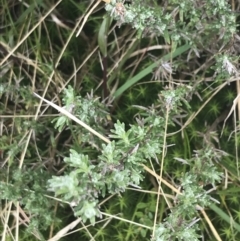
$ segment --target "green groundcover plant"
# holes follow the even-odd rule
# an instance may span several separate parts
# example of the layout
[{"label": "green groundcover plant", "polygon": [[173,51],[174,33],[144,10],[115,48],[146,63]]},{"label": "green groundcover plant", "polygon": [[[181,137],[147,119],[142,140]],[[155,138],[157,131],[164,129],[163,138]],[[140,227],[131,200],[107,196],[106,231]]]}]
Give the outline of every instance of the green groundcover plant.
[{"label": "green groundcover plant", "polygon": [[[186,104],[188,103],[183,99],[187,89],[182,87],[175,90],[167,90],[162,92],[157,105],[161,108],[153,106],[149,109],[146,107],[137,120],[137,123],[126,130],[125,125],[119,121],[114,125],[115,129],[111,131],[110,137],[111,141],[107,145],[103,144],[97,159],[93,160],[88,156],[71,150],[70,156],[63,159],[70,167],[69,172],[65,175],[53,177],[49,182],[49,189],[53,191],[65,201],[69,202],[74,209],[75,215],[81,217],[85,222],[88,218],[93,225],[98,217],[102,217],[99,207],[99,196],[105,197],[106,193],[111,194],[124,192],[128,186],[138,187],[143,177],[143,166],[148,160],[155,159],[158,163],[158,158],[164,148],[164,137],[166,118],[160,115],[164,109],[169,111],[169,120],[171,120],[172,115],[178,112],[182,101]],[[179,182],[183,193],[177,196],[175,200],[176,206],[171,210],[171,214],[166,218],[165,222],[160,224],[156,229],[154,235],[154,240],[170,240],[178,237],[183,240],[198,240],[197,228],[196,224],[198,220],[196,219],[197,207],[202,208],[208,206],[211,202],[211,198],[204,189],[205,184],[214,187],[216,183],[221,181],[221,173],[219,173],[213,163],[213,159],[220,161],[221,157],[221,153],[209,147],[196,153],[192,159],[188,160],[180,160],[185,164],[190,165],[190,171],[185,173]],[[79,97],[73,98],[73,91],[71,96],[67,95],[71,100],[79,99]],[[84,108],[84,103],[80,108],[91,111],[90,107]],[[76,110],[80,117],[82,113]],[[64,103],[69,103],[66,99]],[[59,127],[58,121],[56,127]]]},{"label": "green groundcover plant", "polygon": [[[235,97],[235,90],[232,84],[238,77],[238,54],[239,38],[237,34],[236,13],[228,1],[220,0],[190,0],[174,1],[134,0],[130,1],[112,0],[105,3],[96,2],[60,1],[56,3],[40,0],[33,3],[29,1],[20,2],[2,0],[2,25],[4,30],[0,42],[1,65],[0,76],[0,109],[1,127],[0,152],[1,158],[0,191],[2,202],[2,240],[13,240],[12,229],[16,229],[15,240],[68,240],[67,234],[81,222],[82,228],[68,237],[83,240],[150,240],[154,241],[177,240],[189,241],[206,239],[210,240],[237,240],[240,230],[238,204],[238,135],[237,122],[227,123],[228,118],[235,106],[228,112],[222,110],[222,105],[228,107]],[[156,46],[161,46],[160,57],[144,53]],[[225,127],[221,130],[223,139],[219,138],[219,124],[224,121]],[[211,222],[205,210],[210,212]],[[207,114],[200,113],[204,107]],[[218,231],[214,228],[212,221],[216,224]],[[79,21],[79,12],[83,13]],[[87,36],[90,31],[92,39]],[[94,49],[99,49],[97,55]]]}]

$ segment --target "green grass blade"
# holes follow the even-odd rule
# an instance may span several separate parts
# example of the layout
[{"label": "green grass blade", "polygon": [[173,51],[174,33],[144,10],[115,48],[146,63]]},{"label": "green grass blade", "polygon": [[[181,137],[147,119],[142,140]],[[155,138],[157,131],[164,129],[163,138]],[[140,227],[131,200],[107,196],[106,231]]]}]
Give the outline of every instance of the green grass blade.
[{"label": "green grass blade", "polygon": [[[117,89],[113,96],[116,98],[117,98],[122,95],[124,91],[125,91],[136,83],[144,77],[152,72],[153,68],[155,68],[159,63],[160,62],[155,62],[146,68],[130,79],[126,81],[126,83],[122,85],[119,89]],[[172,58],[174,58],[187,51],[190,47],[191,46],[186,44],[176,49],[177,50],[173,53],[168,54],[163,57],[162,59],[163,61],[167,61],[171,59]]]},{"label": "green grass blade", "polygon": [[108,35],[109,27],[111,23],[111,18],[110,16],[106,14],[103,18],[103,21],[100,28],[98,35],[98,42],[99,48],[104,58],[105,57],[107,56],[107,39]]},{"label": "green grass blade", "polygon": [[232,156],[228,156],[230,157],[226,157],[222,160],[221,161],[221,165],[225,168],[226,168],[228,172],[229,172],[236,177],[238,177],[237,169],[236,168],[233,163],[234,157]]},{"label": "green grass blade", "polygon": [[212,210],[216,213],[217,213],[219,217],[220,217],[228,223],[233,227],[239,232],[240,232],[240,225],[237,223],[223,211],[215,205],[213,204],[210,205],[211,210]]},{"label": "green grass blade", "polygon": [[42,0],[36,0],[27,7],[29,8],[25,8],[27,9],[20,15],[18,19],[15,23],[16,24],[22,23],[22,22],[26,20],[27,16],[31,13],[33,13],[35,8],[39,6],[41,6],[45,7],[45,5],[44,5]]}]

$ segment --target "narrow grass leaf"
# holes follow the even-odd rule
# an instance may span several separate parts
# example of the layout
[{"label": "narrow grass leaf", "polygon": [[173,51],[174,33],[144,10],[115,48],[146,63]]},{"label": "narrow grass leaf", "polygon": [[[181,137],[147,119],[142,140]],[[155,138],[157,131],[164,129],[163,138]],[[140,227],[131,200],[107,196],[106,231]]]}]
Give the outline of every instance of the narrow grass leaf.
[{"label": "narrow grass leaf", "polygon": [[[158,67],[156,66],[160,63],[157,61],[146,68],[140,72],[132,78],[126,81],[126,83],[121,86],[113,95],[116,98],[120,97],[124,92],[144,77],[149,74],[153,71],[153,68]],[[166,61],[171,60],[169,59],[174,58],[187,51],[190,47],[190,45],[187,45],[187,44],[180,47],[173,53],[168,54],[164,56],[161,60]]]},{"label": "narrow grass leaf", "polygon": [[239,232],[240,232],[240,225],[237,223],[223,211],[215,205],[213,204],[211,204],[210,207],[213,211],[219,215],[219,217],[220,217],[228,223],[233,227]]}]

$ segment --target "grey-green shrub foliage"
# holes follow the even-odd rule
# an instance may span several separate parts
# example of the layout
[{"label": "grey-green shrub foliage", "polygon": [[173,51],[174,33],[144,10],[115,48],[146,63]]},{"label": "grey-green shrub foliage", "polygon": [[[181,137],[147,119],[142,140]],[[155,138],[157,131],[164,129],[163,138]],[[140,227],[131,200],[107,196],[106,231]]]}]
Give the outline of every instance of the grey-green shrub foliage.
[{"label": "grey-green shrub foliage", "polygon": [[[164,114],[168,109],[170,118],[180,111],[179,107],[183,104],[189,108],[185,98],[187,92],[185,87],[180,87],[175,90],[169,89],[161,92],[157,103],[149,108],[142,108],[136,123],[131,125],[127,131],[124,123],[117,122],[110,134],[111,142],[102,145],[101,151],[98,155],[97,159],[91,160],[90,155],[85,155],[72,149],[69,157],[63,158],[69,167],[68,171],[62,176],[54,176],[48,182],[49,190],[54,192],[73,207],[76,216],[80,216],[85,221],[90,220],[93,225],[97,217],[101,217],[99,203],[99,199],[109,194],[124,192],[129,185],[138,186],[143,178],[143,166],[141,166],[151,159],[158,161],[158,157],[162,154],[166,117]],[[209,184],[213,185],[221,180],[221,175],[214,166],[212,159],[220,159],[220,154],[211,148],[207,148],[202,151],[198,151],[192,159],[183,161],[191,167],[190,171],[184,174],[180,182],[182,193],[175,200],[177,204],[165,221],[157,226],[155,233],[154,240],[168,240],[172,238],[180,237],[184,240],[197,240],[198,236],[196,232],[198,230],[196,216],[196,205],[203,207],[209,205],[211,200],[207,193],[199,183]],[[78,97],[71,99],[75,101],[82,98]],[[99,111],[96,109],[95,115]],[[168,124],[173,124],[170,120]],[[95,104],[98,105],[96,100]]]},{"label": "grey-green shrub foliage", "polygon": [[235,41],[239,41],[236,36],[236,14],[231,11],[231,7],[227,1],[223,0],[184,0],[180,1],[172,0],[166,1],[144,0],[135,0],[129,1],[117,0],[113,0],[105,6],[106,11],[117,21],[119,26],[123,24],[129,24],[138,31],[138,37],[150,35],[160,36],[164,38],[166,43],[170,44],[174,50],[176,46],[187,42],[192,48],[188,56],[189,60],[192,53],[199,57],[201,56],[201,52],[206,51],[211,52],[216,62],[212,64],[212,68],[215,72],[215,77],[222,79],[238,73],[234,64],[239,59],[232,56],[234,52],[239,51],[234,48],[228,47]]},{"label": "grey-green shrub foliage", "polygon": [[[142,164],[151,158],[157,160],[157,156],[161,155],[166,117],[163,115],[164,111],[156,108],[145,108],[145,113],[127,131],[123,123],[117,122],[114,126],[115,128],[110,136],[111,141],[108,145],[103,144],[101,153],[94,162],[87,156],[72,150],[69,158],[64,159],[72,169],[69,173],[59,177],[53,177],[49,182],[49,188],[75,207],[75,215],[80,215],[85,222],[88,218],[94,224],[95,218],[101,216],[100,210],[98,206],[98,200],[100,196],[104,196],[108,193],[123,192],[129,184],[139,186],[142,179]],[[196,55],[200,56],[198,48],[210,50],[216,55],[216,73],[224,72],[231,75],[236,72],[229,56],[217,52],[230,41],[236,31],[235,16],[230,9],[230,5],[224,0],[193,1],[189,0],[178,1],[172,0],[159,2],[143,0],[121,1],[112,0],[105,8],[108,13],[118,21],[119,27],[123,24],[131,24],[133,28],[137,29],[139,37],[151,34],[158,36],[163,36],[167,43],[172,43],[173,47],[184,42],[190,43]],[[197,233],[198,229],[196,217],[196,205],[204,207],[210,204],[211,200],[207,193],[199,183],[215,185],[222,177],[213,165],[212,158],[216,156],[214,149],[206,149],[196,154],[191,160],[184,160],[191,168],[189,172],[185,173],[180,181],[183,194],[177,198],[177,204],[165,221],[157,226],[153,239],[158,241],[177,239],[188,241],[196,240],[200,237]],[[180,89],[164,91],[159,99],[161,108],[169,108],[171,117],[182,103],[188,104],[184,99],[185,90]]]},{"label": "grey-green shrub foliage", "polygon": [[[103,145],[98,139],[93,137],[85,130],[81,130],[81,142],[79,150],[71,148],[69,157],[65,157],[64,161],[68,166],[64,175],[52,177],[48,182],[48,189],[69,203],[74,208],[75,214],[82,217],[83,221],[90,220],[93,224],[96,218],[101,216],[99,204],[99,199],[107,194],[124,192],[129,185],[140,186],[143,178],[143,164],[152,159],[157,161],[163,150],[163,140],[166,118],[166,109],[170,110],[169,124],[171,124],[171,116],[178,112],[180,104],[188,105],[184,98],[187,92],[183,87],[162,92],[157,104],[149,108],[144,107],[135,122],[127,129],[123,123],[117,122],[109,135],[111,142]],[[233,37],[236,30],[235,15],[231,12],[229,3],[224,0],[172,0],[166,1],[142,0],[122,1],[111,0],[110,4],[106,4],[106,11],[119,22],[119,26],[126,24],[131,24],[133,28],[137,29],[139,37],[151,34],[158,36],[163,36],[166,42],[175,46],[187,42],[192,45],[194,52],[200,56],[200,51],[204,50],[211,51],[217,60],[215,68],[218,73],[224,70],[229,74],[236,72],[232,60],[228,55],[223,53],[219,54],[219,50],[224,48]],[[164,222],[158,225],[154,234],[153,240],[173,240],[177,238],[181,240],[198,240],[199,236],[197,233],[198,229],[196,217],[196,205],[204,207],[213,201],[204,189],[204,185],[209,184],[213,185],[221,180],[221,175],[216,169],[212,160],[220,155],[213,149],[207,148],[195,154],[191,160],[184,160],[191,170],[183,174],[179,183],[183,195],[177,197],[175,206]],[[43,212],[46,218],[41,220],[41,224],[49,225],[52,221],[51,215],[45,215],[50,202],[43,195],[46,178],[38,183],[38,178],[44,175],[37,173],[16,172],[11,184],[0,183],[0,189],[2,198],[18,201],[25,206],[28,211],[35,215],[37,221]],[[92,127],[105,134],[106,111],[101,103],[90,95],[86,98],[75,96],[73,89],[69,87],[65,92],[63,101],[66,108]],[[55,120],[57,129],[70,128],[75,132],[80,128],[72,125],[68,118],[61,116]],[[96,150],[97,155],[86,154],[82,143],[100,147]],[[26,180],[30,181],[28,189],[23,191],[23,186],[26,185]],[[0,95],[4,90],[6,86],[0,85]]]},{"label": "grey-green shrub foliage", "polygon": [[[96,216],[100,216],[97,204],[100,196],[104,196],[108,193],[115,193],[122,192],[130,185],[139,185],[142,178],[142,164],[149,158],[156,158],[156,155],[161,153],[162,147],[162,138],[164,131],[164,118],[157,115],[154,110],[149,112],[148,117],[143,119],[139,119],[138,125],[132,125],[129,130],[126,130],[124,123],[117,122],[114,126],[115,128],[109,136],[113,140],[107,144],[102,144],[102,150],[97,160],[91,161],[88,156],[72,150],[69,158],[63,159],[73,169],[64,176],[53,177],[49,182],[49,189],[59,195],[63,196],[64,200],[71,202],[75,206],[76,215],[81,215],[84,221],[89,218],[93,223]],[[98,115],[97,108],[95,115]],[[56,128],[59,124],[57,120]],[[81,108],[85,109],[82,105]]]},{"label": "grey-green shrub foliage", "polygon": [[207,0],[203,1],[197,0],[185,0],[179,1],[173,0],[158,2],[160,1],[148,0],[133,0],[125,3],[121,0],[111,0],[110,4],[106,4],[106,9],[119,23],[119,25],[127,23],[131,24],[134,28],[138,30],[140,34],[154,34],[158,36],[165,36],[168,41],[171,40],[175,42],[184,39],[191,42],[208,43],[210,44],[211,39],[217,36],[224,40],[228,41],[236,31],[235,16],[231,11],[231,7],[228,3],[228,1],[222,0]]}]

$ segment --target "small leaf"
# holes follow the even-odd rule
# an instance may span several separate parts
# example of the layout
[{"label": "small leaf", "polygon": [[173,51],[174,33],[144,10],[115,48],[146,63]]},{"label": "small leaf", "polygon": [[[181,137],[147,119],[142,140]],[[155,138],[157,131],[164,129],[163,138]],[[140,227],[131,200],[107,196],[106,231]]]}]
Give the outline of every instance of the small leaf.
[{"label": "small leaf", "polygon": [[107,56],[107,37],[110,24],[111,17],[107,14],[106,14],[103,19],[103,21],[99,30],[98,37],[98,42],[99,48],[104,58],[105,57]]}]

